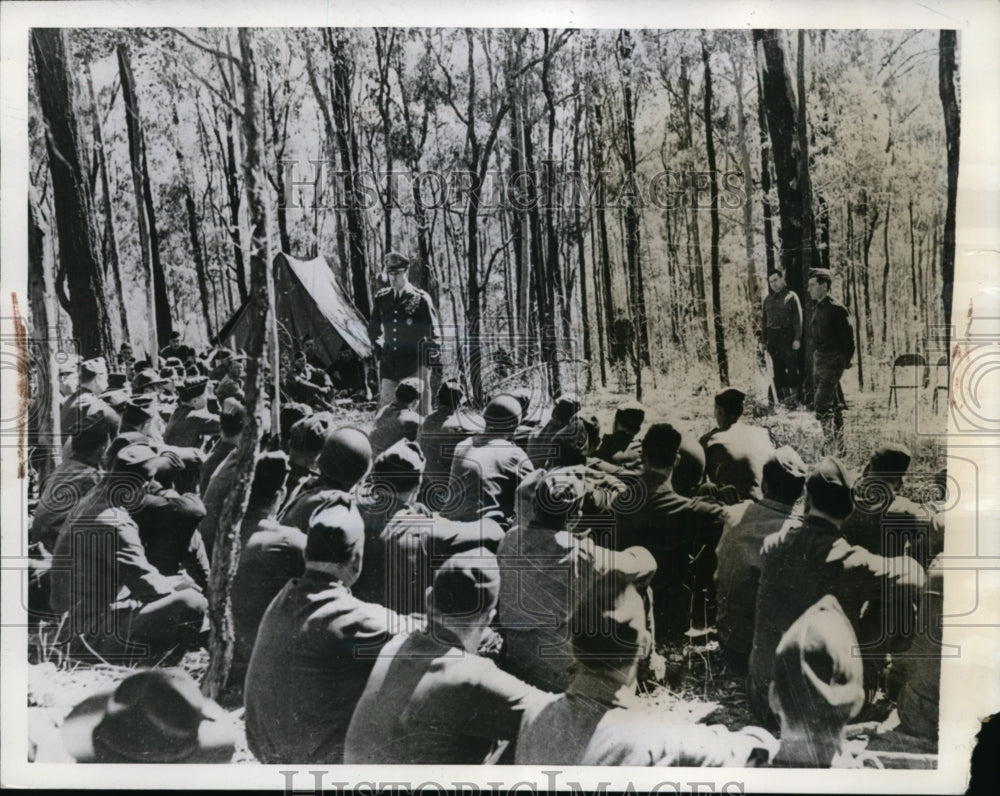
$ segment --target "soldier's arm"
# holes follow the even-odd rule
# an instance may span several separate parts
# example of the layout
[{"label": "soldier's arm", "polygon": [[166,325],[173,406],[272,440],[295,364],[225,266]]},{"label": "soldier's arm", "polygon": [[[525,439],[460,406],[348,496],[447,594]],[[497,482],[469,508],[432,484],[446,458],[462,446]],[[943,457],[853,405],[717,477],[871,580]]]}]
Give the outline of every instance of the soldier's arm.
[{"label": "soldier's arm", "polygon": [[852,326],[849,319],[847,311],[845,307],[838,307],[836,315],[837,332],[840,344],[841,350],[848,362],[852,361],[855,351],[855,344]]},{"label": "soldier's arm", "polygon": [[126,517],[116,524],[117,540],[115,555],[117,582],[118,586],[128,586],[131,596],[145,602],[151,602],[172,593],[174,589],[172,583],[149,562],[139,536],[138,527],[132,518]]},{"label": "soldier's arm", "polygon": [[381,308],[377,293],[372,303],[371,316],[368,325],[368,336],[373,349],[377,347],[381,348],[382,341],[381,337],[382,333],[382,319]]},{"label": "soldier's arm", "polygon": [[800,301],[798,295],[793,291],[789,291],[791,302],[793,306],[792,311],[792,316],[795,341],[800,343],[802,336],[802,310]]}]

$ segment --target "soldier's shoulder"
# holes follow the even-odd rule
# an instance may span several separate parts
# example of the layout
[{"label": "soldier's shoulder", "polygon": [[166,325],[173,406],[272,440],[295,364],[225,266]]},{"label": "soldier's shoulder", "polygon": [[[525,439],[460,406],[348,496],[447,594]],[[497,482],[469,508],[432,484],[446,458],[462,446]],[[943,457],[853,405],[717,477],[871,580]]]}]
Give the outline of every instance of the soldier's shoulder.
[{"label": "soldier's shoulder", "polygon": [[407,285],[407,289],[412,295],[416,295],[429,302],[431,302],[431,298],[429,294],[424,290],[411,283]]},{"label": "soldier's shoulder", "polygon": [[381,299],[389,296],[392,292],[392,287],[383,287],[376,292],[375,297],[377,299]]}]

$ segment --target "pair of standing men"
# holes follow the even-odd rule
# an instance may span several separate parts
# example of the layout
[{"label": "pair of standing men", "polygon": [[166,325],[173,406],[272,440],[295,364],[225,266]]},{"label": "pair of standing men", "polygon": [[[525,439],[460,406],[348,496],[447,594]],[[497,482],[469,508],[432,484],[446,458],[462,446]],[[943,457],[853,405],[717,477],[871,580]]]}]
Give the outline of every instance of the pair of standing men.
[{"label": "pair of standing men", "polygon": [[[813,348],[813,403],[816,414],[822,425],[825,439],[838,445],[843,426],[843,410],[846,406],[840,381],[844,371],[850,367],[855,352],[854,333],[845,307],[831,296],[832,272],[828,269],[811,269],[806,289],[814,303],[810,325]],[[775,386],[780,401],[792,397],[800,388],[801,380],[798,370],[798,357],[802,342],[802,309],[798,296],[787,288],[783,271],[774,271],[767,277],[771,291],[763,301],[762,324],[765,342],[773,363]]]}]

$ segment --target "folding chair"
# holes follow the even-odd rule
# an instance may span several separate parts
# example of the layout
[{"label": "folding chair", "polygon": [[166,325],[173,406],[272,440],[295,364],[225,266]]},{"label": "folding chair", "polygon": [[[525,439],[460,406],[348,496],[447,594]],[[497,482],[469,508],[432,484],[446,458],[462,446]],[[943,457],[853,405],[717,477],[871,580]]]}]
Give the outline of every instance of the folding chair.
[{"label": "folding chair", "polygon": [[[923,356],[918,354],[904,354],[897,357],[893,363],[892,370],[892,381],[890,387],[888,408],[892,408],[894,402],[898,411],[898,389],[910,389],[917,390],[920,385],[917,368],[921,369],[922,380],[925,387],[929,376],[927,363]],[[897,371],[900,367],[906,369],[912,373],[912,382],[906,382],[900,383],[897,379]]]},{"label": "folding chair", "polygon": [[932,410],[935,415],[938,410],[938,399],[939,391],[943,391],[947,395],[949,391],[949,372],[948,359],[946,355],[942,355],[938,360],[935,369],[935,383],[932,404]]}]

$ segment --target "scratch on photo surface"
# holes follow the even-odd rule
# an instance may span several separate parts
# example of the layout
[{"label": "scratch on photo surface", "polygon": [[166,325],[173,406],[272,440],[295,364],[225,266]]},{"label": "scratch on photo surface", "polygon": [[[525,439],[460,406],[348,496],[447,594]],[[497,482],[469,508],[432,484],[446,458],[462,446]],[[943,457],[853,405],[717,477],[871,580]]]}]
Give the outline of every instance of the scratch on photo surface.
[{"label": "scratch on photo surface", "polygon": [[16,352],[18,401],[17,408],[17,436],[18,478],[22,480],[25,476],[25,437],[27,417],[29,384],[28,369],[27,333],[25,323],[21,317],[16,293],[11,293]]}]

